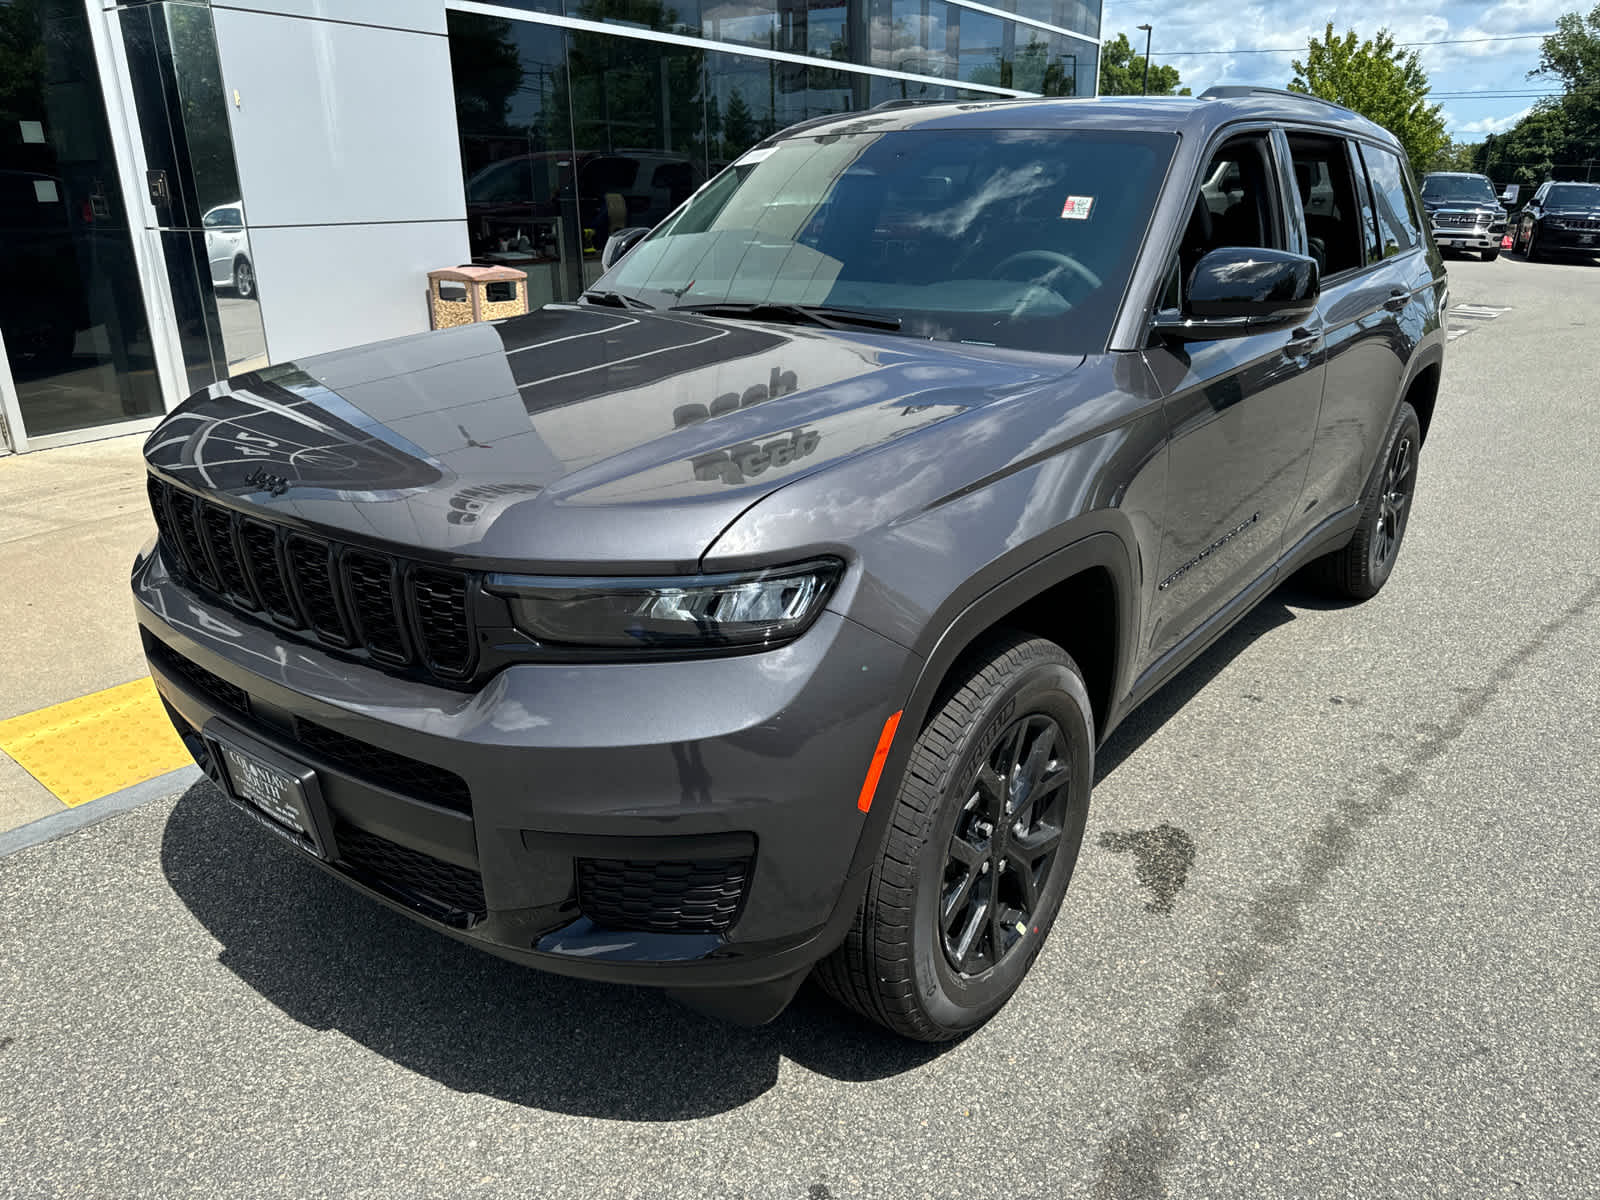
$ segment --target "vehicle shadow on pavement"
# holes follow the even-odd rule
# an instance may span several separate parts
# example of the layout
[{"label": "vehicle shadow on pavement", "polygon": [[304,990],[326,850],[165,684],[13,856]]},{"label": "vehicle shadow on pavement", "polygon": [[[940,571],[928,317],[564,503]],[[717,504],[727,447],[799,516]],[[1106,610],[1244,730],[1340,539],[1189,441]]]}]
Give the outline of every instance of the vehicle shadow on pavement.
[{"label": "vehicle shadow on pavement", "polygon": [[779,1020],[755,1030],[731,1026],[684,1010],[651,989],[605,985],[556,976],[500,960],[416,924],[360,896],[283,846],[202,781],[181,796],[163,831],[162,867],[175,893],[221,946],[217,960],[262,997],[311,1030],[339,1032],[378,1055],[454,1089],[556,1112],[621,1120],[668,1121],[707,1116],[740,1107],[776,1085],[781,1058],[843,1082],[869,1081],[916,1069],[946,1048],[903,1042],[847,1013],[808,986]]},{"label": "vehicle shadow on pavement", "polygon": [[[163,831],[162,868],[176,894],[221,946],[217,960],[268,1001],[312,1031],[336,1031],[396,1064],[455,1089],[555,1112],[623,1120],[672,1122],[736,1109],[775,1086],[782,1058],[841,1082],[866,1082],[918,1069],[950,1048],[902,1041],[840,1009],[809,984],[779,1020],[758,1029],[737,1028],[681,1009],[657,992],[550,975],[501,960],[431,931],[363,898],[283,846],[202,781],[181,796]],[[1268,599],[1129,718],[1100,751],[1097,774],[1107,776],[1257,638],[1296,617],[1291,609],[1327,606],[1292,584]]]}]

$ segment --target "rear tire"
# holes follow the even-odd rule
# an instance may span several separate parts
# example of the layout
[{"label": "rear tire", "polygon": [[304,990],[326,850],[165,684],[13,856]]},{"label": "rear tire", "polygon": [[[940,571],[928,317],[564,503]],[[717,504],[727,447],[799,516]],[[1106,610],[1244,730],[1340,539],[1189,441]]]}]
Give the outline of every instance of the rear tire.
[{"label": "rear tire", "polygon": [[1538,257],[1537,240],[1537,227],[1530,227],[1528,233],[1524,250],[1525,261],[1536,262]]},{"label": "rear tire", "polygon": [[919,735],[896,796],[878,798],[894,805],[886,838],[846,942],[816,968],[816,979],[833,998],[904,1037],[930,1042],[949,1040],[979,1027],[1001,1008],[1022,982],[1050,931],[1079,852],[1093,779],[1094,721],[1083,678],[1071,659],[1057,644],[1008,631],[987,639],[962,657]]},{"label": "rear tire", "polygon": [[1420,422],[1410,403],[1402,403],[1390,428],[1376,472],[1369,483],[1358,526],[1348,545],[1316,561],[1311,573],[1328,593],[1343,598],[1362,602],[1376,595],[1387,582],[1399,553],[1408,522],[1416,481],[1418,449],[1421,443]]}]

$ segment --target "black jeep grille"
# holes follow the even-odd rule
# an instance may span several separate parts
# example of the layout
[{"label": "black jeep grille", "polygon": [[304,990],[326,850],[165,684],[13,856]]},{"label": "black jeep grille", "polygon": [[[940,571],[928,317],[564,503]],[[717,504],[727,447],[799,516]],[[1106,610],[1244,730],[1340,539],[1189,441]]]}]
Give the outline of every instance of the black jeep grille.
[{"label": "black jeep grille", "polygon": [[468,575],[286,531],[270,523],[245,517],[151,477],[148,481],[149,496],[167,561],[188,581],[209,592],[235,610],[261,615],[284,630],[308,630],[312,639],[324,645],[370,657],[374,662],[397,668],[418,668],[441,680],[454,682],[470,678],[475,664],[475,643],[470,611],[472,581]]},{"label": "black jeep grille", "polygon": [[1577,217],[1557,218],[1557,220],[1569,229],[1583,231],[1600,231],[1600,218]]},{"label": "black jeep grille", "polygon": [[356,777],[411,798],[471,814],[471,796],[466,782],[455,773],[370,744],[302,718],[295,718],[295,738],[302,746]]},{"label": "black jeep grille", "polygon": [[730,859],[692,860],[650,860],[578,859],[576,865],[579,908],[596,925],[617,930],[684,933],[718,933],[730,928],[736,919],[748,880],[751,860],[743,857]]},{"label": "black jeep grille", "polygon": [[438,921],[462,929],[482,921],[487,910],[480,872],[438,859],[341,821],[335,824],[334,833],[338,862],[351,876],[406,903]]}]

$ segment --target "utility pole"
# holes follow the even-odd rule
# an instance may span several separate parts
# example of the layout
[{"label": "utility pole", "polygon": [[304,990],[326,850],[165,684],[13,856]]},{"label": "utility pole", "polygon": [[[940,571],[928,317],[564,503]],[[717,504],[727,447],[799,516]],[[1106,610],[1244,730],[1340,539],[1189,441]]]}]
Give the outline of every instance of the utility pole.
[{"label": "utility pole", "polygon": [[1148,84],[1150,64],[1150,54],[1153,29],[1151,24],[1140,24],[1136,28],[1147,33],[1147,41],[1141,95],[1148,95]]}]

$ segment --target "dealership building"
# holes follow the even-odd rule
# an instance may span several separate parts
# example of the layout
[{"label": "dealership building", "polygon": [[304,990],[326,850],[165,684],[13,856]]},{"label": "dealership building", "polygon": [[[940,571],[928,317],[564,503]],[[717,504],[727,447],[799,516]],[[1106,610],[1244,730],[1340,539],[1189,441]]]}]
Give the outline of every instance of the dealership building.
[{"label": "dealership building", "polygon": [[599,274],[600,253],[613,230],[656,223],[711,175],[769,133],[812,116],[864,110],[885,102],[1027,95],[1094,96],[1098,71],[1101,0],[335,0],[160,1],[0,0],[0,454],[145,429],[192,391],[234,373],[428,328],[427,271],[470,262],[525,271],[531,305],[571,299]]}]

